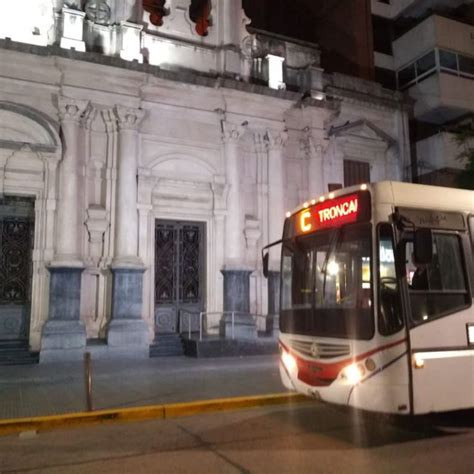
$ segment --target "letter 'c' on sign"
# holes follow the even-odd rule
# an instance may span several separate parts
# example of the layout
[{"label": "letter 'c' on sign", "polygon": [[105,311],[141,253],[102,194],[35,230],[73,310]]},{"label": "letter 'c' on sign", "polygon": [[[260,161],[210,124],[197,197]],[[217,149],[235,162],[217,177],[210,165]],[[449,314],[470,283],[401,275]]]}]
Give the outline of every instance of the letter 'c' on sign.
[{"label": "letter 'c' on sign", "polygon": [[304,232],[311,230],[312,226],[312,224],[307,222],[307,220],[311,218],[311,214],[309,211],[305,211],[301,214],[300,218],[300,222],[301,230]]}]

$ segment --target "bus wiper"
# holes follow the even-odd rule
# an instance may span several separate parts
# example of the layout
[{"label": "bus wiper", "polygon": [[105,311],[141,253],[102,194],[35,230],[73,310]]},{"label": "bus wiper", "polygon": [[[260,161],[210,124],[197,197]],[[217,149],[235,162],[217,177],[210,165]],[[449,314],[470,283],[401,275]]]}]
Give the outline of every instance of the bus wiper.
[{"label": "bus wiper", "polygon": [[329,244],[329,248],[322,266],[321,272],[324,276],[323,283],[322,301],[326,300],[325,299],[325,294],[327,278],[327,269],[329,262],[330,257],[333,252],[337,249],[340,239],[341,231],[341,227],[337,227],[331,237]]}]

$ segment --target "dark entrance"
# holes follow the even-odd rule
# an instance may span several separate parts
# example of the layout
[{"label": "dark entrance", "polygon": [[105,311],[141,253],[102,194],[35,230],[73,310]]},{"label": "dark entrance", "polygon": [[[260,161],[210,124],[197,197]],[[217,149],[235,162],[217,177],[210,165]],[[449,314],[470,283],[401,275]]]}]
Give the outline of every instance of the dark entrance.
[{"label": "dark entrance", "polygon": [[2,196],[0,200],[0,247],[1,251],[0,270],[0,340],[28,340],[31,300],[32,255],[34,224],[34,199]]},{"label": "dark entrance", "polygon": [[[157,335],[188,331],[188,314],[201,312],[204,308],[205,288],[205,223],[156,220],[155,229],[155,331]],[[193,331],[196,329],[197,320],[195,316],[191,319]]]}]

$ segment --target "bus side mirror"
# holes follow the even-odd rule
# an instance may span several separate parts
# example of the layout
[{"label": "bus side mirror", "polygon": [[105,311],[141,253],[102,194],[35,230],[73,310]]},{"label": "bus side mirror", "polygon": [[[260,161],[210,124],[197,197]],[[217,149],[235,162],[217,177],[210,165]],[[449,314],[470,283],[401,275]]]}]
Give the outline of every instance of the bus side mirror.
[{"label": "bus side mirror", "polygon": [[415,230],[414,239],[414,259],[417,264],[422,264],[426,265],[431,264],[433,257],[433,240],[432,233],[431,229],[427,228],[420,228]]},{"label": "bus side mirror", "polygon": [[269,252],[268,252],[264,254],[262,258],[263,262],[263,274],[265,278],[268,278],[269,259]]}]

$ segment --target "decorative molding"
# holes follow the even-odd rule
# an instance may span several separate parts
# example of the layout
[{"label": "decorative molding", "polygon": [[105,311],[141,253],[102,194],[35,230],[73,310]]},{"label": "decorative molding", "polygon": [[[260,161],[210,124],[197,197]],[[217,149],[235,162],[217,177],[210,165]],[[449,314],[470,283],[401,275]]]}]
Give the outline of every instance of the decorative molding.
[{"label": "decorative molding", "polygon": [[117,131],[118,129],[117,117],[115,116],[114,111],[113,109],[104,109],[102,110],[101,111],[101,115],[105,125],[106,131],[108,133],[112,133]]}]

